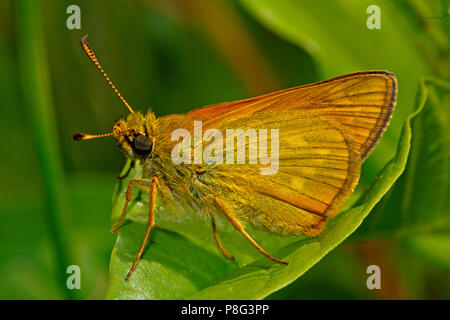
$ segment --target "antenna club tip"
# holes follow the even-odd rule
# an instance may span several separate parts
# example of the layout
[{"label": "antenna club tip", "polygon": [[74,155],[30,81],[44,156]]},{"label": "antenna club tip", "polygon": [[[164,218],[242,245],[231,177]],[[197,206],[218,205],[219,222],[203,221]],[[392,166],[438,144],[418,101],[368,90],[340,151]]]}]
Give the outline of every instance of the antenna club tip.
[{"label": "antenna club tip", "polygon": [[83,140],[83,139],[85,136],[85,134],[81,133],[76,133],[73,135],[73,139],[77,141]]},{"label": "antenna club tip", "polygon": [[87,34],[83,36],[81,40],[82,43],[85,42],[86,38],[87,40],[88,34]]}]

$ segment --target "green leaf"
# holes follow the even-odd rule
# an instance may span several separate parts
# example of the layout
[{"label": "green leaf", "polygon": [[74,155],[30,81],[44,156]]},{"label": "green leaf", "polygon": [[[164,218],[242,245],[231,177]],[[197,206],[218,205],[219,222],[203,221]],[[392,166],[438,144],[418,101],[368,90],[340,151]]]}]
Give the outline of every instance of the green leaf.
[{"label": "green leaf", "polygon": [[421,95],[418,99],[423,99],[424,109],[423,115],[412,120],[412,126],[414,133],[411,143],[411,148],[405,173],[395,184],[388,194],[374,209],[372,213],[355,234],[355,239],[364,239],[380,237],[408,236],[433,232],[450,233],[450,209],[448,195],[450,188],[450,121],[449,117],[450,105],[450,83],[441,80],[431,79],[421,79]]},{"label": "green leaf", "polygon": [[[387,162],[395,152],[396,143],[403,123],[414,107],[414,91],[421,76],[433,73],[442,76],[448,75],[445,52],[449,51],[449,41],[447,19],[430,19],[434,16],[444,16],[449,8],[446,2],[418,0],[411,1],[365,0],[326,1],[326,9],[322,1],[296,0],[239,0],[242,4],[258,21],[283,38],[307,50],[316,62],[322,74],[321,79],[325,79],[351,72],[366,70],[389,70],[395,74],[399,83],[398,104],[402,108],[397,108],[390,125],[382,140],[366,162],[363,177],[370,181]],[[367,12],[368,7],[375,4],[380,8],[381,29],[369,29],[366,23],[371,14]]]},{"label": "green leaf", "polygon": [[[127,217],[118,234],[111,258],[110,271],[110,280],[107,299],[261,299],[290,283],[300,276],[354,232],[376,204],[390,188],[403,171],[407,162],[411,139],[411,121],[416,118],[426,104],[423,97],[416,112],[409,116],[404,126],[396,155],[379,174],[371,185],[353,207],[341,213],[329,222],[321,235],[315,238],[283,237],[272,235],[249,228],[249,233],[265,248],[277,257],[290,262],[287,266],[277,265],[263,257],[239,234],[233,234],[233,230],[222,221],[219,227],[219,233],[227,250],[236,257],[236,261],[230,261],[222,256],[213,239],[209,222],[194,214],[174,214],[157,207],[156,218],[157,227],[152,230],[149,243],[141,260],[129,281],[123,280],[134,260],[145,232],[148,212],[148,195],[134,189],[133,200],[129,206]],[[130,178],[139,177],[141,168],[137,166],[126,179],[118,183],[113,202],[112,225],[118,220],[124,204],[126,188]]]}]

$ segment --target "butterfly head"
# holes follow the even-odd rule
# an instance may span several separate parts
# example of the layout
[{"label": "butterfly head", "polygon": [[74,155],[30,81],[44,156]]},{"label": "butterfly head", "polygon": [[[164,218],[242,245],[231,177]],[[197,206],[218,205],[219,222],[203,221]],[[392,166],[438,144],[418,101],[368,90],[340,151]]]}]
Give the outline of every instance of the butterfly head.
[{"label": "butterfly head", "polygon": [[138,112],[131,113],[126,117],[115,121],[112,132],[104,134],[93,135],[82,133],[77,133],[72,137],[78,141],[112,136],[116,144],[124,155],[134,160],[145,160],[150,156],[155,147],[154,126],[155,116],[153,112],[149,111],[145,115]]},{"label": "butterfly head", "polygon": [[132,108],[119,92],[100,65],[94,53],[86,41],[87,35],[81,39],[81,46],[88,56],[105,78],[110,86],[126,107],[130,112],[127,116],[116,121],[113,128],[112,132],[104,134],[93,135],[82,133],[77,133],[72,137],[78,141],[113,136],[115,142],[121,151],[128,157],[134,160],[145,160],[150,156],[155,146],[155,140],[153,126],[155,116],[153,112],[149,111],[144,115],[139,112],[135,112]]},{"label": "butterfly head", "polygon": [[144,115],[138,112],[131,113],[125,118],[120,119],[115,122],[113,130],[113,137],[116,144],[124,155],[133,159],[142,159],[144,160],[150,156],[155,146],[155,140],[153,126],[155,115],[150,111]]}]

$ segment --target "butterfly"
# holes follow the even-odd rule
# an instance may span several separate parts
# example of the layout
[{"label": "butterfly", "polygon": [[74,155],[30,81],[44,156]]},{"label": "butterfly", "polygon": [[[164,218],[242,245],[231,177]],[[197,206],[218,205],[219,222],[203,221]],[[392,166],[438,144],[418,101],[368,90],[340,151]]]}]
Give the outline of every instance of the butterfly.
[{"label": "butterfly", "polygon": [[[347,74],[328,80],[283,90],[239,101],[221,103],[197,109],[181,115],[169,115],[157,118],[153,112],[142,113],[133,110],[101,67],[85,36],[81,41],[81,46],[131,113],[115,122],[112,132],[98,135],[78,133],[73,136],[76,141],[112,136],[120,151],[134,162],[141,162],[142,176],[130,180],[121,217],[111,231],[116,231],[125,217],[133,185],[150,194],[148,226],[137,256],[126,277],[127,281],[138,264],[153,226],[157,197],[168,206],[192,209],[210,218],[214,237],[218,247],[226,258],[235,259],[221,244],[215,220],[221,214],[264,256],[278,264],[288,264],[267,253],[244,229],[247,224],[280,235],[320,235],[328,219],[335,217],[359,181],[361,165],[381,138],[387,127],[396,104],[397,82],[393,74],[386,71],[366,71]],[[258,147],[268,153],[269,145],[277,164],[271,174],[262,174],[272,163],[263,157],[258,158]],[[224,143],[221,134],[231,132],[235,133],[233,138]],[[233,156],[243,150],[239,161]],[[197,123],[202,125],[200,135],[196,127]],[[187,151],[179,162],[180,151]],[[174,136],[178,129],[182,133]]]}]

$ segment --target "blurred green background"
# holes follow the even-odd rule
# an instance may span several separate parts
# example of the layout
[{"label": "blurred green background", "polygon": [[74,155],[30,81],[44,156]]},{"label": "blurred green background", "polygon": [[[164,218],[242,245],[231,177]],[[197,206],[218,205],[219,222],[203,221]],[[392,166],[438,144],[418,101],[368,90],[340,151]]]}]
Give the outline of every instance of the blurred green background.
[{"label": "blurred green background", "polygon": [[[205,105],[244,98],[280,89],[326,79],[346,73],[375,69],[388,70],[396,74],[399,82],[398,105],[389,128],[382,141],[364,165],[359,189],[365,186],[394,154],[402,123],[413,110],[421,76],[449,77],[449,2],[445,0],[347,1],[192,0],[88,1],[42,0],[0,2],[0,97],[1,101],[0,182],[0,299],[102,299],[105,295],[108,279],[108,264],[114,238],[109,232],[112,195],[117,176],[125,161],[111,139],[78,143],[71,140],[74,132],[104,133],[110,131],[114,121],[128,112],[80,48],[79,41],[85,35],[103,67],[126,99],[137,110],[153,109],[158,116],[185,112]],[[433,221],[433,227],[419,229],[397,224],[373,228],[371,219],[350,239],[333,251],[297,281],[268,297],[274,299],[450,299],[450,235],[448,225],[448,202],[442,200],[441,217]],[[440,114],[442,132],[434,133],[443,139],[439,153],[439,166],[429,169],[440,177],[438,194],[448,197],[448,116],[450,102],[446,99]],[[382,272],[382,290],[368,290],[366,268],[372,264],[380,265]],[[81,290],[66,290],[67,265],[79,265],[82,271]],[[68,30],[66,8],[74,3],[81,8],[81,30]],[[370,15],[366,10],[372,3],[381,7],[381,29],[369,30],[365,23]],[[380,217],[397,215],[401,212],[387,200],[375,209]],[[421,199],[422,207],[437,203],[429,189]],[[416,225],[427,226],[431,218],[423,214],[424,220],[416,220]],[[420,192],[421,180],[408,181]],[[413,170],[428,169],[420,161]],[[401,199],[394,189],[389,198]],[[415,206],[409,205],[409,210],[422,210]]]}]

